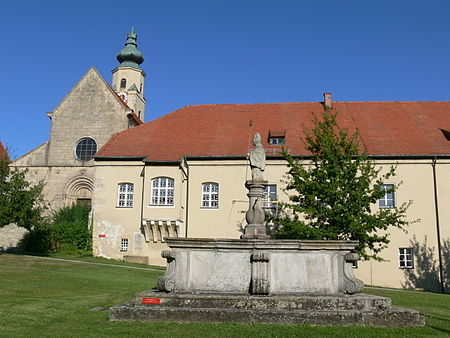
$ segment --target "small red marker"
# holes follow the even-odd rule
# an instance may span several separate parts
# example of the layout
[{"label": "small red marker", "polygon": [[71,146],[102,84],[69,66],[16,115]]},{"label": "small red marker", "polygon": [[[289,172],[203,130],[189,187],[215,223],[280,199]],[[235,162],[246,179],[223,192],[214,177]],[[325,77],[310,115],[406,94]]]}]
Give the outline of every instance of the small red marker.
[{"label": "small red marker", "polygon": [[106,235],[104,234],[99,234],[99,237],[102,238],[106,237]]},{"label": "small red marker", "polygon": [[151,298],[146,297],[142,298],[142,304],[160,304],[160,298]]}]

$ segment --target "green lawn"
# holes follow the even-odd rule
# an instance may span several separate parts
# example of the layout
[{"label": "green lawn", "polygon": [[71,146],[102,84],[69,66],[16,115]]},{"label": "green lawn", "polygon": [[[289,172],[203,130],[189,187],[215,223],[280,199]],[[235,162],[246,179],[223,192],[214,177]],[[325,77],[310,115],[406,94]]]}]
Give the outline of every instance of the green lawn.
[{"label": "green lawn", "polygon": [[[63,262],[10,254],[0,254],[0,337],[103,337],[115,336],[128,337],[144,336],[179,337],[244,337],[257,336],[268,337],[299,336],[304,335],[320,337],[332,336],[341,337],[403,337],[448,336],[450,332],[450,295],[445,295],[422,292],[370,289],[365,292],[391,297],[395,305],[414,308],[425,312],[427,319],[427,326],[423,328],[410,328],[328,327],[265,325],[223,324],[180,324],[170,323],[108,322],[108,312],[89,310],[95,307],[106,307],[124,302],[132,298],[134,293],[152,288],[162,271],[134,269],[127,269],[122,267]],[[69,258],[116,265],[117,261],[103,260],[74,256],[65,256]]]}]

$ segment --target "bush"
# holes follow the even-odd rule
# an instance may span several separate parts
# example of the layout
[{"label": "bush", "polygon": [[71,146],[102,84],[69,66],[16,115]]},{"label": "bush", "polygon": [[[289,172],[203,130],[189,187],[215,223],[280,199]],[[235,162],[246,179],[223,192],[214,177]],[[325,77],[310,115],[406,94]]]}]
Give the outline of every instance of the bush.
[{"label": "bush", "polygon": [[54,251],[55,247],[55,244],[51,237],[51,227],[47,224],[36,226],[29,232],[27,232],[21,240],[19,245],[22,250],[26,252],[46,253],[47,252]]},{"label": "bush", "polygon": [[78,250],[85,251],[91,251],[92,249],[91,233],[89,228],[89,217],[90,207],[86,206],[75,205],[71,207],[64,207],[57,211],[53,218],[52,231],[53,238],[57,244],[57,251],[68,251]]},{"label": "bush", "polygon": [[63,207],[54,214],[51,220],[50,224],[44,224],[34,227],[29,233],[25,235],[21,242],[21,246],[22,250],[30,252],[37,252],[44,253],[52,251],[64,252],[91,253],[92,249],[92,236],[89,224],[89,219],[90,207],[75,205],[70,207]]}]

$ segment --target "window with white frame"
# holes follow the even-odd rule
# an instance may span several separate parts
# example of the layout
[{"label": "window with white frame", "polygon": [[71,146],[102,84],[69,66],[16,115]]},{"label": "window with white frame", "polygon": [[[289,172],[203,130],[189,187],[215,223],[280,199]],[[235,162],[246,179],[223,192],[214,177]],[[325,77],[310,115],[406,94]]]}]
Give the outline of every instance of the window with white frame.
[{"label": "window with white frame", "polygon": [[399,248],[399,267],[402,268],[413,268],[413,261],[412,248]]},{"label": "window with white frame", "polygon": [[215,183],[203,183],[202,186],[202,202],[201,207],[204,208],[208,208],[217,209],[219,205],[219,184]]},{"label": "window with white frame", "polygon": [[151,180],[151,205],[166,206],[173,206],[174,202],[174,179],[167,177],[158,177]]},{"label": "window with white frame", "polygon": [[122,238],[121,241],[120,252],[128,252],[129,244],[128,238]]},{"label": "window with white frame", "polygon": [[269,144],[272,145],[284,145],[285,143],[285,137],[270,137],[269,140]]},{"label": "window with white frame", "polygon": [[382,208],[393,208],[396,206],[395,205],[394,184],[383,184],[382,186],[381,184],[381,188],[385,193],[385,194],[379,201],[379,207]]},{"label": "window with white frame", "polygon": [[122,183],[118,184],[118,193],[117,206],[123,208],[132,208],[133,206],[133,202],[134,184],[130,183]]},{"label": "window with white frame", "polygon": [[275,184],[269,184],[265,186],[263,204],[263,208],[267,208],[276,209],[278,204],[274,203],[277,201],[277,185]]}]

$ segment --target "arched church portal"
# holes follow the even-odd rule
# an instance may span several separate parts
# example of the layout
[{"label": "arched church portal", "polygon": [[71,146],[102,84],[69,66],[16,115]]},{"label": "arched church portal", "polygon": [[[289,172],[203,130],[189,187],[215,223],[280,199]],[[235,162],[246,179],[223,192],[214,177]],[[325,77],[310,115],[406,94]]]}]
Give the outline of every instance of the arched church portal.
[{"label": "arched church portal", "polygon": [[91,206],[92,202],[93,184],[93,180],[85,176],[79,176],[72,179],[66,186],[65,191],[65,195],[64,193],[65,199],[64,203],[66,206],[77,205],[86,205]]}]

